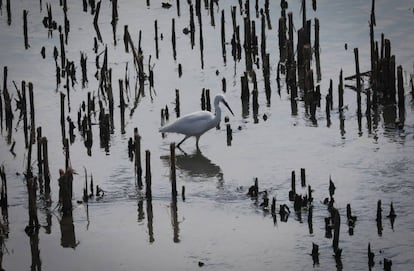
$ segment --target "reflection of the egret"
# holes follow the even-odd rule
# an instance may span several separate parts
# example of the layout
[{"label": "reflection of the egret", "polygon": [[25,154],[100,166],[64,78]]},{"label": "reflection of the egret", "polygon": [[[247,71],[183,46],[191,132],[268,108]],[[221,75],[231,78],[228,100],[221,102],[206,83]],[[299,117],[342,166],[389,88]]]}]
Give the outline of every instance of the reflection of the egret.
[{"label": "reflection of the egret", "polygon": [[[198,177],[211,178],[216,177],[220,180],[222,180],[222,173],[221,168],[217,165],[211,162],[211,160],[206,157],[199,151],[192,154],[184,154],[176,155],[176,168],[189,175],[193,177]],[[164,163],[169,164],[170,156],[160,156]]]}]

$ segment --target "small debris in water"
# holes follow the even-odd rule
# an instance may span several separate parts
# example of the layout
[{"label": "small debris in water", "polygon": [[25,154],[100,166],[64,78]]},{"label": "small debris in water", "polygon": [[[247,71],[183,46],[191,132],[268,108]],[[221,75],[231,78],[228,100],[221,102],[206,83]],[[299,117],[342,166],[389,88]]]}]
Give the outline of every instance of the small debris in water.
[{"label": "small debris in water", "polygon": [[171,4],[167,2],[163,2],[162,5],[162,7],[168,9],[172,7],[172,5]]}]

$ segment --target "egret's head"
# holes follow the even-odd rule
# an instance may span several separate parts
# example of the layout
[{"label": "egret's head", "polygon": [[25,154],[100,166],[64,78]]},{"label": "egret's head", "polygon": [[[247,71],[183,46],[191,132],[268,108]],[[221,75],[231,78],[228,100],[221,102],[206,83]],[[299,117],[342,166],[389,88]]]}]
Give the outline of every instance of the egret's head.
[{"label": "egret's head", "polygon": [[214,105],[216,108],[221,101],[229,110],[234,117],[234,114],[228,104],[225,99],[225,96],[222,94],[217,94],[214,99]]}]

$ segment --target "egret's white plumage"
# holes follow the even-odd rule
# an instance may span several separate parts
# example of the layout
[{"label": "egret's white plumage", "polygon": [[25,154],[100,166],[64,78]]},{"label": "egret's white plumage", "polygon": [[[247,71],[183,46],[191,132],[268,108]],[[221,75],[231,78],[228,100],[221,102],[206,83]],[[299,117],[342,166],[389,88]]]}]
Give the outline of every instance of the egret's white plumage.
[{"label": "egret's white plumage", "polygon": [[217,94],[214,99],[215,114],[208,111],[199,111],[183,116],[179,118],[174,122],[164,126],[159,129],[159,132],[179,133],[185,135],[184,139],[178,143],[177,148],[188,138],[192,136],[196,137],[196,143],[197,149],[200,136],[209,130],[215,127],[220,123],[221,119],[221,109],[218,103],[222,102],[228,109],[234,115],[231,109],[227,103],[224,96],[221,94]]}]

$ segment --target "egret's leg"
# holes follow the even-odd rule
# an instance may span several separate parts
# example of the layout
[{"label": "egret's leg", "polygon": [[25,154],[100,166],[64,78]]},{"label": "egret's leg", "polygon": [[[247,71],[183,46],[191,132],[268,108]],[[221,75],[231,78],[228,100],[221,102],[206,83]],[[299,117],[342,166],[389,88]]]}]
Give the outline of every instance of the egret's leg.
[{"label": "egret's leg", "polygon": [[189,136],[185,136],[184,139],[179,142],[176,147],[179,147],[185,140],[189,138]]},{"label": "egret's leg", "polygon": [[199,142],[200,136],[196,136],[196,145],[198,151],[199,149]]}]

